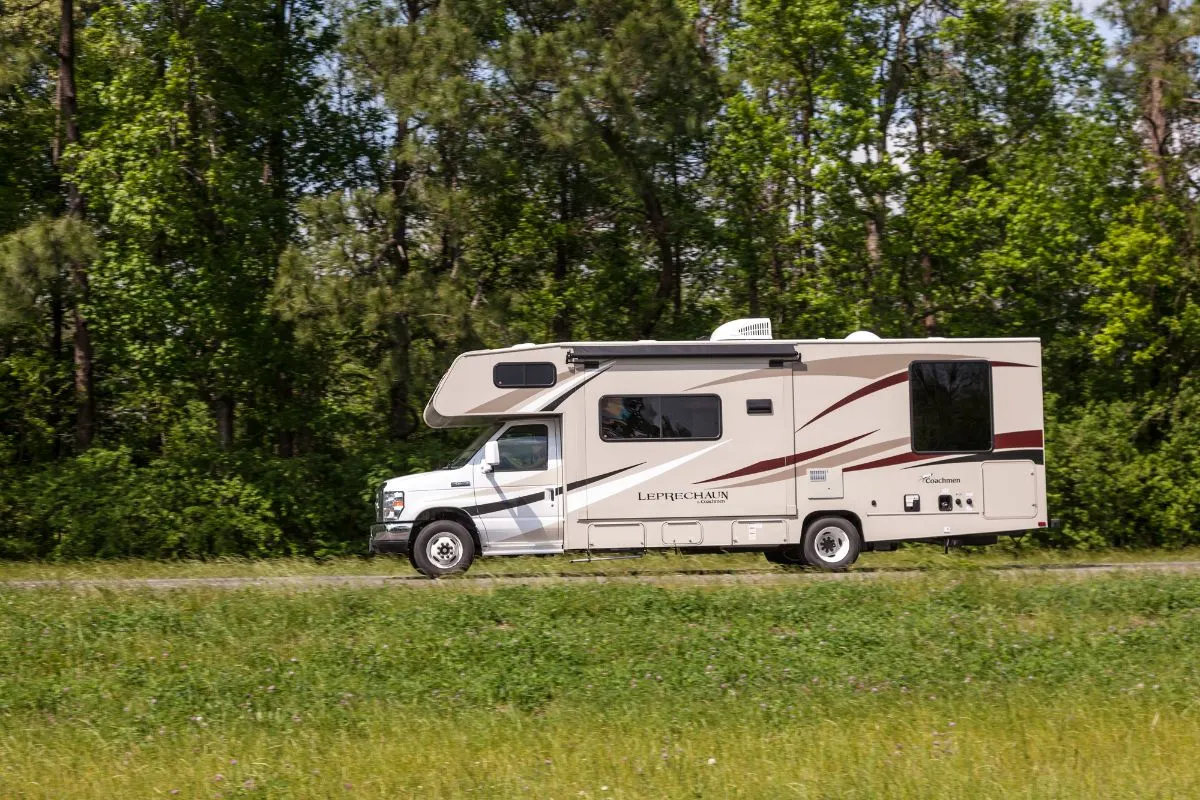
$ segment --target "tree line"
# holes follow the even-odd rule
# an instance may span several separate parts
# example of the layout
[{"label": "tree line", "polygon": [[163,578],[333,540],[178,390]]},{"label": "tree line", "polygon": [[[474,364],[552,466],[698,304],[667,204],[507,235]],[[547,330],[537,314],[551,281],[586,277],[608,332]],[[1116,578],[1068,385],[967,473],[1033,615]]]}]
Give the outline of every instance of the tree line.
[{"label": "tree line", "polygon": [[769,316],[781,337],[836,337],[863,327],[885,336],[1040,336],[1044,344],[1052,510],[1067,526],[1039,534],[1050,544],[1095,546],[1200,544],[1200,333],[1197,168],[1200,164],[1200,9],[1178,0],[1111,0],[1100,10],[1112,42],[1069,1],[1038,0],[342,0],[0,0],[0,557],[31,557],[361,552],[375,481],[441,461],[456,435],[423,430],[419,411],[455,353],[525,341],[697,338],[734,316]]}]

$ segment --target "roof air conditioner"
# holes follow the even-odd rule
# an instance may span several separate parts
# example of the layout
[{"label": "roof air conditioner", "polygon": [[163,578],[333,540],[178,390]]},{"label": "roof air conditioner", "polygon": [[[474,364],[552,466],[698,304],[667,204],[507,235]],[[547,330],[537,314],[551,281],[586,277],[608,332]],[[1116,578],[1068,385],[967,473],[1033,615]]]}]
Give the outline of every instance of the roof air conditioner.
[{"label": "roof air conditioner", "polygon": [[871,331],[863,330],[858,330],[846,336],[844,340],[852,342],[879,341],[880,337]]},{"label": "roof air conditioner", "polygon": [[749,318],[736,320],[722,324],[711,334],[710,341],[761,340],[772,340],[771,321],[767,318]]}]

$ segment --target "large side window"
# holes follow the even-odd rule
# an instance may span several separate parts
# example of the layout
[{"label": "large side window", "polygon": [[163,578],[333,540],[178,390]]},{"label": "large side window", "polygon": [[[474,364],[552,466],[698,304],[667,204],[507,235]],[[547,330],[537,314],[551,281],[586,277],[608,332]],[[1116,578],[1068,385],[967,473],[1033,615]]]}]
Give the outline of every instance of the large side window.
[{"label": "large side window", "polygon": [[599,409],[601,438],[606,441],[649,440],[708,440],[721,438],[721,399],[715,395],[640,395],[636,396],[606,396],[600,399]]},{"label": "large side window", "polygon": [[511,426],[498,438],[499,462],[494,468],[494,472],[544,470],[548,468],[548,454],[549,448],[548,427],[544,424],[525,424]]},{"label": "large side window", "polygon": [[499,388],[543,388],[555,385],[556,381],[556,371],[554,365],[548,362],[536,362],[532,363],[518,362],[503,362],[495,365],[493,369],[493,377],[494,385]]},{"label": "large side window", "polygon": [[969,452],[990,451],[993,446],[991,367],[986,361],[930,361],[911,363],[910,368],[910,386],[912,433],[912,449],[916,452]]}]

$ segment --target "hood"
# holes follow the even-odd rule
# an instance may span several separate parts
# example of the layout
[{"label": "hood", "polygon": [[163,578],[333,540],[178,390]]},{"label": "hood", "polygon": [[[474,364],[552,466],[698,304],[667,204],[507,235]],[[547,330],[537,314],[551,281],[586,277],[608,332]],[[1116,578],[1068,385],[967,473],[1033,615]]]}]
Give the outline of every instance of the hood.
[{"label": "hood", "polygon": [[446,491],[464,488],[452,486],[454,482],[467,482],[468,487],[472,478],[472,465],[467,465],[462,468],[430,471],[389,479],[384,485],[384,491],[402,491],[407,492],[430,491]]}]

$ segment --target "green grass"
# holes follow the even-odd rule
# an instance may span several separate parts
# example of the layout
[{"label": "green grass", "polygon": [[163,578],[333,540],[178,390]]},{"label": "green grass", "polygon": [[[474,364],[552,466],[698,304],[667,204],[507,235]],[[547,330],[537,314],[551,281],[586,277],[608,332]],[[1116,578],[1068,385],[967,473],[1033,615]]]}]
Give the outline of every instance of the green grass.
[{"label": "green grass", "polygon": [[946,571],[906,581],[816,582],[778,587],[659,588],[639,585],[512,587],[481,591],[380,589],[288,591],[0,590],[0,797],[783,797],[822,798],[1197,797],[1200,788],[1200,579],[1174,575],[1112,575],[1085,579],[1038,574],[1003,580],[987,574]]},{"label": "green grass", "polygon": [[[366,574],[381,575],[415,575],[406,559],[393,557],[361,558],[346,557],[317,560],[301,557],[261,559],[229,558],[165,561],[131,559],[46,562],[0,561],[0,580],[34,580],[215,577],[251,577]],[[893,553],[864,553],[855,568],[862,569],[946,569],[957,570],[1015,565],[1028,566],[1060,566],[1078,564],[1200,560],[1200,547],[1176,549],[1118,550],[1053,550],[1006,542],[996,546],[953,550],[946,555],[940,545],[910,544]],[[680,555],[670,551],[649,551],[644,558],[576,563],[577,554],[547,557],[500,557],[479,559],[471,569],[469,575],[520,575],[560,573],[614,575],[671,572],[681,570],[780,570],[757,553],[718,555]]]}]

